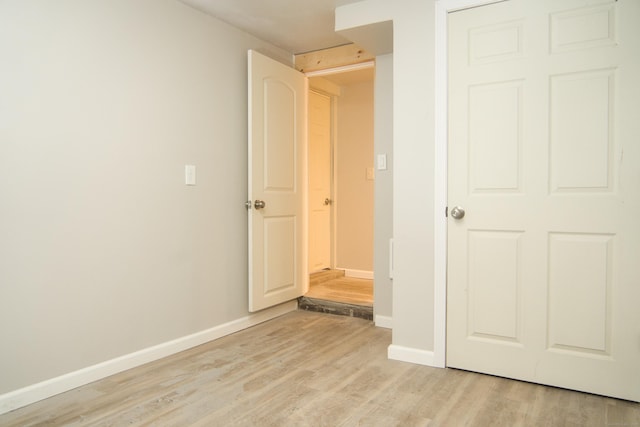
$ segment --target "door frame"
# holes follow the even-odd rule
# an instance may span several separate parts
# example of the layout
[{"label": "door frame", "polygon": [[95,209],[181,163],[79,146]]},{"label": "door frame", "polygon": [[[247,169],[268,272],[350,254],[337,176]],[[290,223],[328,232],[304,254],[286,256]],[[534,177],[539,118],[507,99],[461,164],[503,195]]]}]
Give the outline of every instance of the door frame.
[{"label": "door frame", "polygon": [[[332,171],[331,196],[332,203],[331,206],[331,269],[337,268],[336,262],[337,248],[337,231],[338,221],[336,211],[336,205],[339,203],[337,165],[339,153],[339,148],[337,128],[338,118],[338,98],[342,95],[338,92],[334,92],[327,88],[315,87],[311,84],[311,78],[316,77],[320,77],[371,68],[375,68],[375,60],[368,60],[368,61],[349,64],[315,70],[304,73],[310,80],[308,91],[313,91],[330,97],[331,103],[331,167]],[[375,277],[375,264],[372,272]]]},{"label": "door frame", "polygon": [[434,302],[434,339],[433,366],[446,368],[446,327],[447,263],[447,218],[444,214],[447,204],[448,184],[447,180],[448,168],[448,74],[448,13],[456,11],[510,0],[437,0],[435,4],[435,129],[434,208]]}]

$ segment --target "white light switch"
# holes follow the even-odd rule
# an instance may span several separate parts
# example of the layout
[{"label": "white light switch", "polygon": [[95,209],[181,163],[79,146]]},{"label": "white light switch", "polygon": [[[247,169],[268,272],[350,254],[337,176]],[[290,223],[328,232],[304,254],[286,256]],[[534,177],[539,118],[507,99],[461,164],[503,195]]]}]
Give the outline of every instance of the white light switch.
[{"label": "white light switch", "polygon": [[185,165],[185,184],[188,185],[196,185],[196,169],[195,165]]},{"label": "white light switch", "polygon": [[377,157],[377,169],[380,170],[387,170],[387,158],[386,154],[378,154]]}]

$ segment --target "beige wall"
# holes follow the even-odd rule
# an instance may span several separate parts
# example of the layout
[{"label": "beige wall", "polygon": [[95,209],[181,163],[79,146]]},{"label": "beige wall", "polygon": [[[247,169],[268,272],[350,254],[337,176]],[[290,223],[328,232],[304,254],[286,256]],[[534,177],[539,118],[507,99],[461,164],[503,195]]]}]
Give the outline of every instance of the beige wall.
[{"label": "beige wall", "polygon": [[336,267],[346,269],[373,272],[373,212],[374,180],[367,179],[366,170],[373,167],[373,82],[367,82],[343,86],[341,95],[338,99],[337,162],[337,242]]},{"label": "beige wall", "polygon": [[379,315],[390,319],[392,315],[392,281],[390,277],[390,248],[389,241],[393,236],[393,106],[393,54],[377,55],[376,60],[374,115],[374,166],[378,155],[386,155],[387,163],[387,170],[375,170],[374,221],[374,311],[376,318],[376,324],[380,324]]},{"label": "beige wall", "polygon": [[443,183],[437,181],[437,171],[442,167],[436,161],[435,120],[435,58],[436,54],[435,23],[436,0],[399,0],[391,2],[384,0],[366,0],[336,8],[336,28],[349,34],[352,40],[370,51],[378,51],[368,46],[367,41],[375,40],[376,29],[388,30],[392,21],[393,35],[393,226],[394,248],[393,311],[393,343],[389,350],[390,357],[397,359],[440,366],[444,363],[443,339],[435,335],[436,330],[442,331],[442,326],[435,323],[442,318],[442,307],[437,305],[435,279],[439,272],[435,259],[442,259],[442,255],[436,252],[442,248],[436,225],[443,221],[445,204],[435,198]]},{"label": "beige wall", "polygon": [[[7,0],[0,2],[0,252],[0,394],[247,316],[247,221],[244,204],[247,188],[247,117],[246,49],[257,48],[273,57],[289,60],[290,55],[173,0]],[[197,165],[197,187],[184,186],[184,164]]]}]

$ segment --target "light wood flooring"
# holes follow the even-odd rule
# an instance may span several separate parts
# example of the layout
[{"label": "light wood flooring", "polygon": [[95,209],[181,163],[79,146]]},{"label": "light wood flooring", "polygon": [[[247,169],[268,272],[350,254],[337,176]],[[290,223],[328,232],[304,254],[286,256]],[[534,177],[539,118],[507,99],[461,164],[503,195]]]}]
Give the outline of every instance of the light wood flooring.
[{"label": "light wood flooring", "polygon": [[305,295],[305,297],[370,307],[373,307],[373,280],[345,277],[344,271],[336,270],[329,270],[315,273],[310,276],[310,285],[309,290]]},{"label": "light wood flooring", "polygon": [[386,353],[392,337],[389,330],[375,327],[371,322],[356,318],[301,311],[296,311],[254,327],[164,359],[105,379],[0,416],[0,426],[137,426],[144,425],[167,426],[521,426],[640,426],[640,404],[451,369],[440,369],[387,360]]}]

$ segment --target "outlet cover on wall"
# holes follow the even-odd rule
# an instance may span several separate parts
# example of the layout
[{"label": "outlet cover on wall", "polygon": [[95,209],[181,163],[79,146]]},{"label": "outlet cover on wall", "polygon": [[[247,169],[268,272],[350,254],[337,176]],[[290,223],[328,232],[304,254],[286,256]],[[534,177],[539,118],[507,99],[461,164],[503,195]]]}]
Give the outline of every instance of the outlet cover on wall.
[{"label": "outlet cover on wall", "polygon": [[374,180],[374,168],[372,167],[368,167],[366,170],[366,179],[369,180]]}]

